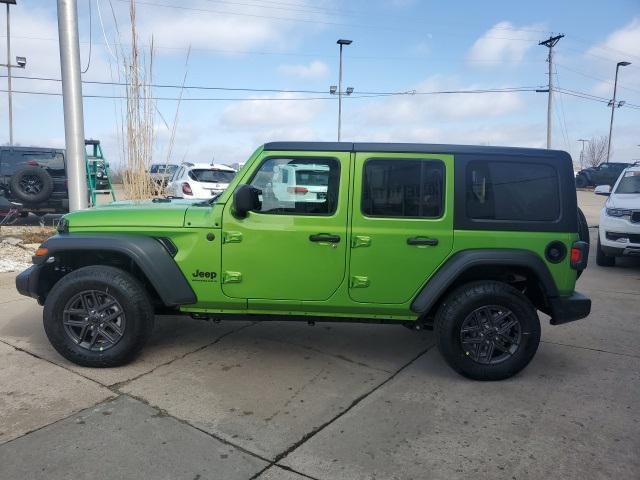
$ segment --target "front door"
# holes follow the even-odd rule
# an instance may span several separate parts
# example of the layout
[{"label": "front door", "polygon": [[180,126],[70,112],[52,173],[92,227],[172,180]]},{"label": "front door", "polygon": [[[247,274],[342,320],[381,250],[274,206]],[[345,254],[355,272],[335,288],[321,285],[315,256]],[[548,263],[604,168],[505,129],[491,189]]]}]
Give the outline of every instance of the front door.
[{"label": "front door", "polygon": [[346,267],[348,206],[350,163],[350,154],[343,152],[301,153],[283,152],[265,152],[256,169],[243,181],[261,190],[261,208],[241,219],[233,215],[233,200],[226,203],[223,216],[222,261],[222,288],[226,296],[237,298],[253,299],[284,300],[326,300],[334,293],[344,279]]},{"label": "front door", "polygon": [[352,216],[351,255],[349,271],[350,296],[355,302],[397,304],[410,301],[425,281],[445,259],[453,248],[453,159],[452,155],[357,153],[355,160],[354,191],[352,203]]}]

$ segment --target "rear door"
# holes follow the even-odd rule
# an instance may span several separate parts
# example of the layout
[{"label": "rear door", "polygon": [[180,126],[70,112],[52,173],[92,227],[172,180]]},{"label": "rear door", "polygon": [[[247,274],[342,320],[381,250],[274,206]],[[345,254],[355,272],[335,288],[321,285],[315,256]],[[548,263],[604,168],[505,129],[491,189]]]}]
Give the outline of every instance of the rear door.
[{"label": "rear door", "polygon": [[453,159],[452,155],[366,153],[357,152],[355,159],[354,192],[352,206],[351,258],[349,268],[349,295],[355,302],[397,304],[409,302],[418,290],[449,254],[453,244]]}]

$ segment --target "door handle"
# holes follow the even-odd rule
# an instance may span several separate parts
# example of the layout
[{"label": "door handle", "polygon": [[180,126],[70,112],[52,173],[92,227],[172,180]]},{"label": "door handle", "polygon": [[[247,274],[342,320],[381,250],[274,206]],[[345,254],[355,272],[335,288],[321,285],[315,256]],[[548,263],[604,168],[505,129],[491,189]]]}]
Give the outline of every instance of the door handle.
[{"label": "door handle", "polygon": [[313,235],[313,234],[309,236],[309,240],[313,242],[339,243],[340,239],[340,235],[322,234],[317,234]]},{"label": "door handle", "polygon": [[438,245],[438,239],[434,238],[420,237],[411,237],[407,239],[407,245],[426,246],[434,246]]}]

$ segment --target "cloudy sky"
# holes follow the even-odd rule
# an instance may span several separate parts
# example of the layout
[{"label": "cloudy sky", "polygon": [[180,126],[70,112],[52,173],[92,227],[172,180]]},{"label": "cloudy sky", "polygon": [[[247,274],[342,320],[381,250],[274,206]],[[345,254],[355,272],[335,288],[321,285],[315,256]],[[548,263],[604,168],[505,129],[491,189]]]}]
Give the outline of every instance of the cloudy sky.
[{"label": "cloudy sky", "polygon": [[[640,70],[640,0],[515,2],[511,1],[312,0],[137,0],[137,26],[144,51],[152,41],[155,47],[153,84],[207,87],[200,89],[155,88],[157,141],[155,160],[166,161],[171,133],[162,119],[173,125],[177,104],[174,99],[183,95],[177,118],[173,160],[240,162],[262,143],[274,140],[336,140],[337,100],[326,92],[338,78],[338,38],[353,39],[344,56],[344,83],[355,91],[343,104],[343,140],[483,144],[544,147],[546,139],[546,94],[526,90],[547,85],[547,49],[537,44],[551,34],[565,33],[555,49],[555,82],[566,94],[555,93],[553,147],[570,151],[576,160],[581,146],[576,139],[608,134],[610,108],[598,100],[612,97],[614,69],[619,60],[633,63],[620,71],[618,98],[630,104],[616,110],[614,134],[614,160],[640,159],[640,107]],[[129,0],[78,0],[83,68],[87,66],[90,45],[92,53],[84,81],[118,82],[122,80],[121,52],[130,49]],[[56,3],[52,0],[20,0],[12,10],[12,54],[28,57],[27,69],[15,71],[13,75],[53,79],[60,79],[57,32]],[[62,99],[57,95],[14,94],[14,124],[16,144],[42,146],[64,146]],[[101,139],[112,162],[118,163],[121,147],[122,99],[86,97],[84,103],[86,136]],[[60,93],[60,82],[17,78],[12,87],[19,92]],[[8,141],[5,69],[0,71],[0,145]],[[123,86],[85,83],[85,96],[123,96]],[[511,89],[521,90],[492,93],[432,94],[452,90]],[[6,37],[0,35],[0,51],[4,56]],[[0,12],[0,31],[4,32],[4,8]],[[390,92],[414,94],[383,95]]]}]

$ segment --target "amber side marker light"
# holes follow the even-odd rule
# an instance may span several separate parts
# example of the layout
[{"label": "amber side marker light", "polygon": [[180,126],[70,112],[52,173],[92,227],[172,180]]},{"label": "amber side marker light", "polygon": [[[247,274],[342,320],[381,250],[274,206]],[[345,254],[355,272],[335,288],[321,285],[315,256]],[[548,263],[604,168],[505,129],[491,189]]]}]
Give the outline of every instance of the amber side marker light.
[{"label": "amber side marker light", "polygon": [[41,246],[36,250],[35,255],[35,256],[40,257],[46,256],[48,253],[48,248]]}]

